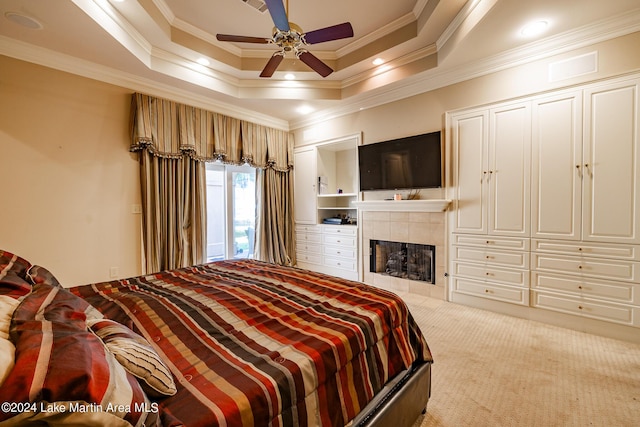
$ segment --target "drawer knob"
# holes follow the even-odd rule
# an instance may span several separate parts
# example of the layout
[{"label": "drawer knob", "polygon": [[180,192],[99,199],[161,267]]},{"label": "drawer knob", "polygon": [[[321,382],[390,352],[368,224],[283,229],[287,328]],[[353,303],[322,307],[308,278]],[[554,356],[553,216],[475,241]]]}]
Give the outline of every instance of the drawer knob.
[{"label": "drawer knob", "polygon": [[583,267],[584,266],[580,265],[579,264],[578,269],[582,269]]},{"label": "drawer knob", "polygon": [[583,308],[583,306],[578,306],[578,309],[582,310]]},{"label": "drawer knob", "polygon": [[578,289],[582,290],[583,289],[582,286],[578,286]]},{"label": "drawer knob", "polygon": [[489,290],[487,289],[485,289],[485,293],[489,293]]},{"label": "drawer knob", "polygon": [[578,251],[582,251],[583,250],[580,246],[578,249]]},{"label": "drawer knob", "polygon": [[341,241],[339,240],[337,240],[337,243],[341,243]]}]

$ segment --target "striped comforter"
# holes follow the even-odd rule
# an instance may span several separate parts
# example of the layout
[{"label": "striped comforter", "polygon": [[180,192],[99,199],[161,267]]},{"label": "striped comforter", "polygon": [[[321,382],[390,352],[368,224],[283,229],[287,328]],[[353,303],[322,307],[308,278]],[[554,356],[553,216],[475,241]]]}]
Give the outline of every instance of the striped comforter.
[{"label": "striped comforter", "polygon": [[224,261],[117,281],[82,286],[71,289],[110,318],[128,326],[149,340],[166,362],[176,379],[177,394],[159,402],[161,420],[164,425],[207,426],[317,425],[344,426],[365,406],[387,381],[416,361],[431,361],[431,355],[425,340],[403,302],[393,294],[358,283],[300,269],[278,266],[252,260]]}]

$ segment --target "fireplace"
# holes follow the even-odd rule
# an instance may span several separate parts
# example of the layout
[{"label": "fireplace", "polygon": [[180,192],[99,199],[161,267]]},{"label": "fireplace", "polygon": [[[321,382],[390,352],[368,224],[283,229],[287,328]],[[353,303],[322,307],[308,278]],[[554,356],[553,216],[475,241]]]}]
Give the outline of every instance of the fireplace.
[{"label": "fireplace", "polygon": [[370,272],[383,274],[404,279],[419,281],[435,284],[435,246],[433,245],[406,243],[372,239],[370,242]]}]

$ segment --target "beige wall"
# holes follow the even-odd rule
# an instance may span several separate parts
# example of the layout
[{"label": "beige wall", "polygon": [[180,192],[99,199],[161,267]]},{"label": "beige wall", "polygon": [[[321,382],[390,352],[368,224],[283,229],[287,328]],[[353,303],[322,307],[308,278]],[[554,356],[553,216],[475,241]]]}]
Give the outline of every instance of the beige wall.
[{"label": "beige wall", "polygon": [[122,88],[0,56],[0,181],[2,185],[0,208],[0,248],[16,253],[51,270],[66,287],[109,279],[111,266],[118,268],[118,278],[141,274],[140,214],[131,214],[132,205],[140,203],[140,195],[137,156],[128,152],[128,130],[131,92]]},{"label": "beige wall", "polygon": [[[402,100],[294,130],[296,146],[300,146],[362,132],[364,144],[444,129],[445,112],[458,109],[521,97],[640,70],[640,56],[637,51],[640,44],[640,32],[579,49],[532,63],[515,67],[424,93]],[[557,61],[590,52],[598,51],[598,72],[554,83],[548,83],[548,64]]]}]

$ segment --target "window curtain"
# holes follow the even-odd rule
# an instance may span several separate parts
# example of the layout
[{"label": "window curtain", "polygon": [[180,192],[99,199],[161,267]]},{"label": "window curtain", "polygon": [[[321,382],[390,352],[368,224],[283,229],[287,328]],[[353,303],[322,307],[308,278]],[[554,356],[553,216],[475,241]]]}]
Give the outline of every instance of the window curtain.
[{"label": "window curtain", "polygon": [[296,261],[293,212],[293,174],[289,172],[293,166],[293,145],[286,135],[273,129],[266,129],[267,161],[269,165],[280,165],[287,164],[287,168],[269,167],[258,170],[257,186],[258,213],[256,231],[256,256],[260,259],[270,262],[283,265],[294,265]]},{"label": "window curtain", "polygon": [[[204,262],[206,254],[206,179],[205,162],[220,161],[227,164],[248,164],[258,169],[257,202],[256,258],[282,264],[292,264],[295,260],[295,242],[293,238],[292,160],[293,140],[289,133],[205,110],[137,93],[132,96],[132,136],[131,151],[140,153],[143,218],[143,237],[146,271],[151,272],[188,266]],[[275,201],[264,197],[278,197]],[[265,188],[272,188],[269,192],[265,194]]]}]

